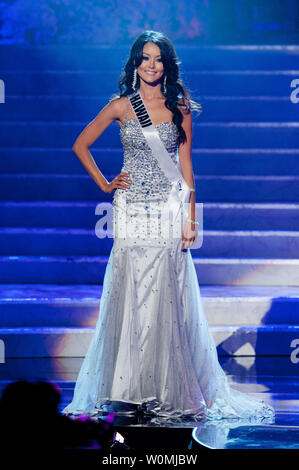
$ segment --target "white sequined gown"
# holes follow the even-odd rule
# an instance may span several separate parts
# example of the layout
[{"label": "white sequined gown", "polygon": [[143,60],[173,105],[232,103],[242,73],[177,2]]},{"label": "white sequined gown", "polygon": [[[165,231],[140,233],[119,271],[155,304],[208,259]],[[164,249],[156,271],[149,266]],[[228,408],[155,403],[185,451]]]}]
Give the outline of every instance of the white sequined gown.
[{"label": "white sequined gown", "polygon": [[[98,319],[93,337],[78,376],[72,402],[63,409],[62,413],[96,413],[109,408],[109,402],[114,402],[140,405],[141,409],[162,417],[181,417],[185,416],[215,418],[238,417],[242,418],[272,416],[275,411],[265,403],[231,388],[219,363],[215,345],[207,324],[203,309],[197,277],[190,250],[181,251],[181,239],[164,240],[159,237],[148,237],[146,222],[150,202],[166,202],[171,186],[147,144],[138,121],[134,119],[127,119],[120,129],[120,135],[124,150],[124,161],[121,171],[130,173],[132,184],[128,190],[116,189],[113,198],[114,213],[121,219],[130,203],[140,203],[141,207],[137,215],[130,212],[131,219],[138,222],[139,233],[134,237],[115,237],[106,269]],[[158,132],[172,159],[177,165],[178,159],[178,131],[174,122],[165,122],[157,126]],[[120,223],[114,215],[115,231]]]}]

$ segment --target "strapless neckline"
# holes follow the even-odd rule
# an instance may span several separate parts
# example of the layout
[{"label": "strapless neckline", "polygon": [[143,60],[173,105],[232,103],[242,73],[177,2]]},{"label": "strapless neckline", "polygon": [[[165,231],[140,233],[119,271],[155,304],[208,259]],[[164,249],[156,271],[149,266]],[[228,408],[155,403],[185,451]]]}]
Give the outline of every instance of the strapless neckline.
[{"label": "strapless neckline", "polygon": [[[159,127],[159,126],[167,124],[171,124],[175,126],[176,128],[176,124],[172,121],[164,121],[166,122],[162,122],[156,125],[155,126],[155,127]],[[138,120],[134,118],[130,118],[128,119],[120,126],[120,130],[125,126],[127,122],[132,121],[134,121],[138,123]]]}]

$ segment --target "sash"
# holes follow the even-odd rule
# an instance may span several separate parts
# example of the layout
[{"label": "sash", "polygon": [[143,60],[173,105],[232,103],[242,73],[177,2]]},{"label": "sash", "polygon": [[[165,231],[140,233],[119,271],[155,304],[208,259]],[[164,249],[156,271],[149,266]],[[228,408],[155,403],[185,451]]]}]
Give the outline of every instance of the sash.
[{"label": "sash", "polygon": [[[138,90],[137,92],[127,97],[129,99],[134,112],[141,127],[144,136],[149,146],[161,169],[164,173],[168,180],[173,184],[167,201],[167,207],[171,216],[173,224],[176,225],[180,222],[178,219],[181,213],[185,220],[188,216],[188,206],[190,194],[190,189],[183,177],[180,162],[178,168],[174,163],[160,138],[157,128],[154,125],[149,114],[147,109]],[[181,234],[181,229],[177,235]],[[181,221],[182,225],[185,221]]]}]

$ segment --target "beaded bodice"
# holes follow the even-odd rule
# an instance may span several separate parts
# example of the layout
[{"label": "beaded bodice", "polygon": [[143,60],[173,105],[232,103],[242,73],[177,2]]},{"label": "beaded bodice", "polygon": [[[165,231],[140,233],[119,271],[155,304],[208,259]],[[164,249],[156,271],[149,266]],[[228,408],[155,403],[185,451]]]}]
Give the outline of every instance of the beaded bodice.
[{"label": "beaded bodice", "polygon": [[[124,151],[124,156],[123,165],[121,171],[130,173],[130,178],[132,182],[130,188],[125,190],[119,189],[115,190],[126,191],[126,202],[144,202],[152,200],[166,202],[171,188],[171,184],[160,167],[149,146],[142,132],[141,126],[137,120],[133,118],[126,120],[120,129],[120,136]],[[179,134],[176,126],[172,121],[160,123],[156,127],[161,139],[171,158],[178,165],[178,140]]]}]

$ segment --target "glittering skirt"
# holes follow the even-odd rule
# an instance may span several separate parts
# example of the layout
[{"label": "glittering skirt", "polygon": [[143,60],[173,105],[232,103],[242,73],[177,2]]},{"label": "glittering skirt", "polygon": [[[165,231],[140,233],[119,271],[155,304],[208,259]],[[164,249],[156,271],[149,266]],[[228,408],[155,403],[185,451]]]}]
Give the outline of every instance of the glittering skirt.
[{"label": "glittering skirt", "polygon": [[[106,269],[98,319],[90,345],[81,367],[76,383],[72,402],[64,408],[63,413],[81,413],[94,414],[102,411],[115,410],[114,404],[139,405],[144,412],[160,417],[168,418],[189,416],[206,419],[265,417],[273,417],[274,411],[268,404],[232,388],[229,384],[226,376],[218,361],[216,348],[204,314],[197,277],[190,249],[181,250],[181,237],[161,237],[161,227],[156,230],[155,223],[162,219],[158,216],[148,225],[148,208],[145,204],[129,209],[125,202],[125,191],[117,191],[114,200],[114,239]],[[116,232],[123,224],[130,225],[130,237]],[[140,230],[131,229],[135,222]]]}]

